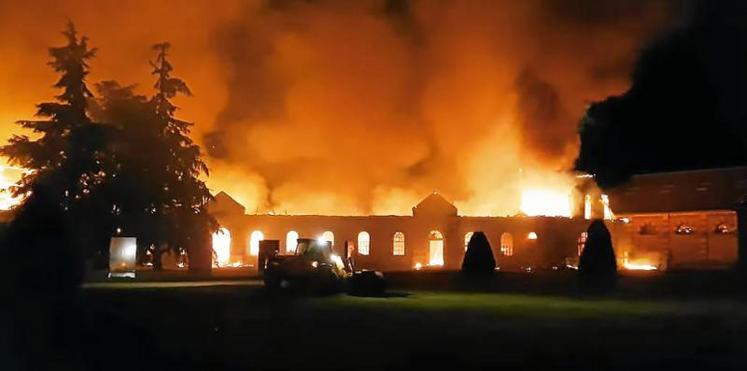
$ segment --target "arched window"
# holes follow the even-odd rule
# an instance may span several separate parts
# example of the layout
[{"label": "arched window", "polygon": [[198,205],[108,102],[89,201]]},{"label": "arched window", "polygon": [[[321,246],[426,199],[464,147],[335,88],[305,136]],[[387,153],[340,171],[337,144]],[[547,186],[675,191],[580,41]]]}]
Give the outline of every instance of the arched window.
[{"label": "arched window", "polygon": [[606,220],[613,220],[614,218],[614,214],[611,209],[610,205],[609,196],[605,194],[601,194],[601,201],[603,205],[603,218]]},{"label": "arched window", "polygon": [[368,232],[363,231],[358,234],[358,253],[361,255],[369,255],[370,251],[370,236]]},{"label": "arched window", "polygon": [[434,230],[429,233],[429,265],[434,266],[444,266],[443,252],[444,244],[444,239],[442,233]]},{"label": "arched window", "polygon": [[592,200],[591,196],[592,195],[586,194],[584,198],[584,217],[586,220],[590,220],[592,216]]},{"label": "arched window", "polygon": [[577,246],[578,255],[579,257],[582,253],[586,242],[588,237],[588,233],[586,232],[582,232],[578,238],[577,241]]},{"label": "arched window", "polygon": [[289,254],[295,254],[298,241],[299,235],[296,231],[292,230],[287,233],[286,238],[286,253]]},{"label": "arched window", "polygon": [[393,239],[393,255],[397,256],[401,256],[405,255],[405,237],[404,233],[398,231],[394,234]]},{"label": "arched window", "polygon": [[503,233],[500,238],[500,250],[503,256],[512,256],[514,252],[514,245],[513,236],[509,233]]},{"label": "arched window", "polygon": [[214,253],[213,257],[214,263],[218,266],[224,266],[228,264],[230,259],[230,254],[231,236],[229,231],[225,228],[221,228],[213,234],[212,237],[212,246]]},{"label": "arched window", "polygon": [[474,233],[475,232],[469,232],[465,234],[464,243],[464,247],[465,251],[467,250],[468,246],[469,243]]},{"label": "arched window", "polygon": [[323,241],[329,242],[333,247],[334,245],[334,236],[333,232],[329,231],[324,231],[320,239]]},{"label": "arched window", "polygon": [[263,240],[264,240],[264,236],[262,232],[258,230],[254,230],[250,235],[249,244],[249,255],[254,256],[258,255],[259,247],[259,242]]}]

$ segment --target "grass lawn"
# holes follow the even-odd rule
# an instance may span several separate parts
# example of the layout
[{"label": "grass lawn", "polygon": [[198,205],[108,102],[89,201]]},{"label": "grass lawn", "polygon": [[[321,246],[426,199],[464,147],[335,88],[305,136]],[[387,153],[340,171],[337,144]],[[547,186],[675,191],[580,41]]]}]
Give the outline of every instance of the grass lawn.
[{"label": "grass lawn", "polygon": [[394,295],[386,298],[366,298],[341,295],[326,297],[302,297],[269,293],[261,287],[232,286],[124,290],[86,290],[83,295],[88,357],[107,365],[109,369],[149,368],[162,370],[173,369],[400,369],[417,367],[459,369],[510,367],[514,369],[663,369],[667,367],[747,369],[747,301],[726,298],[686,298],[657,300],[649,298],[581,298],[564,295],[410,290],[394,290]]},{"label": "grass lawn", "polygon": [[[576,286],[576,275],[565,272],[534,274],[499,274],[478,283],[449,272],[387,274],[391,288],[389,297],[376,298],[341,295],[315,297],[269,292],[256,280],[220,276],[215,280],[178,282],[174,280],[87,284],[81,291],[74,310],[66,318],[66,335],[44,370],[152,370],[413,369],[587,369],[591,370],[676,369],[747,369],[747,297],[742,278],[726,273],[677,273],[623,276],[614,291],[603,296],[584,296]],[[22,320],[12,325],[27,330],[32,340],[46,335],[52,306],[39,304],[23,307]],[[41,356],[34,346],[31,360]],[[11,371],[20,367],[0,367]]]}]

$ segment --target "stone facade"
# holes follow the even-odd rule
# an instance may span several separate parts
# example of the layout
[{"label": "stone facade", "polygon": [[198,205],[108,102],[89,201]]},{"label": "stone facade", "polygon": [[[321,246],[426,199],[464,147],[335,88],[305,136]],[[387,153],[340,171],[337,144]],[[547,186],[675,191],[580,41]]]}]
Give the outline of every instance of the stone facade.
[{"label": "stone facade", "polygon": [[617,219],[627,223],[615,223],[613,234],[618,255],[626,254],[652,256],[656,259],[667,259],[666,265],[678,267],[727,266],[737,262],[738,230],[736,208],[747,192],[747,167],[725,168],[636,175],[624,184],[608,191],[610,203]]},{"label": "stone facade", "polygon": [[[325,231],[333,232],[333,244],[336,251],[341,252],[346,242],[355,247],[353,257],[358,268],[374,269],[388,271],[413,270],[417,265],[427,269],[433,261],[433,252],[442,245],[443,266],[436,265],[431,268],[458,269],[462,263],[467,233],[482,230],[488,238],[499,266],[509,268],[518,268],[524,266],[548,266],[565,264],[565,257],[576,254],[578,237],[586,229],[588,221],[578,218],[546,217],[479,217],[459,216],[456,208],[435,192],[413,208],[413,216],[327,216],[305,215],[250,215],[244,213],[244,208],[225,194],[219,194],[212,210],[231,237],[231,260],[256,265],[256,257],[251,250],[251,234],[256,231],[261,232],[264,239],[280,240],[280,253],[288,252],[287,236],[292,230],[301,237],[320,238]],[[396,256],[394,237],[397,232],[404,234],[404,253]],[[361,232],[367,232],[369,240],[368,253],[363,254],[358,243]]]},{"label": "stone facade", "polygon": [[[460,216],[454,206],[437,193],[431,194],[415,207],[411,216],[329,216],[307,215],[247,215],[243,206],[224,193],[219,193],[210,209],[230,236],[230,260],[256,266],[256,256],[252,251],[252,233],[264,239],[279,240],[281,253],[288,253],[288,232],[295,231],[299,237],[320,238],[326,232],[332,232],[334,248],[341,253],[346,243],[354,249],[353,257],[358,267],[389,271],[410,270],[417,266],[450,269],[458,269],[461,265],[468,232],[482,231],[486,234],[498,263],[503,269],[562,266],[576,258],[583,247],[583,234],[589,223],[584,214],[584,204],[576,205],[579,215],[573,218],[551,217],[482,217]],[[630,261],[643,260],[660,268],[679,266],[729,266],[737,261],[738,228],[735,208],[747,191],[747,167],[638,175],[622,186],[604,192],[615,219],[607,220],[621,267]],[[585,194],[593,203],[589,218],[603,218],[602,193],[596,187],[582,184],[579,189],[596,189]],[[395,235],[398,231],[400,239],[404,234],[404,252],[395,250]],[[367,233],[368,251],[360,246],[362,232]],[[433,249],[443,251],[435,260]],[[589,177],[584,182],[594,182]]]},{"label": "stone facade", "polygon": [[628,223],[616,223],[612,229],[614,241],[618,256],[624,257],[626,253],[634,256],[647,256],[657,264],[664,264],[670,267],[695,267],[727,266],[737,262],[737,223],[736,212],[729,210],[705,210],[699,211],[664,213],[642,213],[618,214],[618,220],[624,220]]}]

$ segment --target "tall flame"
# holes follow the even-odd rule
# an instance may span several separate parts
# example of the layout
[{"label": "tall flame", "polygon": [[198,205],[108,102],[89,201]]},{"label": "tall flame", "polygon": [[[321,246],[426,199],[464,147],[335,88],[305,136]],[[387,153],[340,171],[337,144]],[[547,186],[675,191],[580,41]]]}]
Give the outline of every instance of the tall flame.
[{"label": "tall flame", "polygon": [[522,192],[520,209],[525,214],[529,216],[552,216],[571,217],[572,208],[571,205],[571,195],[564,191],[544,189],[527,189]]}]

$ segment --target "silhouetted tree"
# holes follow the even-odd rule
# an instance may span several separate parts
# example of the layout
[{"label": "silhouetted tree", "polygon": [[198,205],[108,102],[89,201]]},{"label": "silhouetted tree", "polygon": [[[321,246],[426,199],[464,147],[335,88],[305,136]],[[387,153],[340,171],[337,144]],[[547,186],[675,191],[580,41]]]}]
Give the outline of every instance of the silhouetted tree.
[{"label": "silhouetted tree", "polygon": [[[67,40],[66,46],[50,49],[51,66],[62,75],[55,86],[63,90],[54,102],[39,104],[37,115],[44,120],[20,121],[20,125],[36,133],[33,139],[23,135],[16,135],[0,151],[14,164],[31,170],[13,189],[16,196],[28,195],[40,179],[44,179],[47,196],[64,212],[74,245],[89,248],[88,255],[108,256],[108,241],[117,231],[137,237],[141,246],[166,246],[173,249],[186,248],[191,255],[191,268],[210,268],[209,236],[217,227],[216,220],[206,212],[211,195],[200,176],[207,173],[207,167],[200,157],[200,149],[189,137],[190,123],[175,118],[176,106],[169,101],[178,94],[191,95],[185,82],[171,76],[172,67],[167,59],[168,43],[154,45],[157,55],[153,72],[157,77],[155,95],[150,99],[133,93],[131,86],[123,87],[111,80],[97,85],[100,97],[96,100],[86,84],[89,60],[94,57],[96,51],[88,48],[86,37],[79,36],[70,22],[64,34]],[[156,254],[156,268],[160,268],[160,248]]]},{"label": "silhouetted tree", "polygon": [[163,207],[167,209],[167,214],[170,220],[170,229],[167,243],[172,247],[180,246],[186,248],[190,257],[190,269],[209,269],[211,263],[210,234],[217,229],[217,221],[207,212],[207,206],[212,197],[205,183],[200,178],[201,174],[208,175],[209,171],[201,156],[200,149],[189,136],[191,123],[175,118],[176,107],[170,100],[180,94],[190,96],[191,92],[183,80],[170,76],[174,66],[167,60],[170,43],[160,43],[153,46],[157,54],[155,62],[151,62],[153,73],[157,79],[155,85],[156,92],[151,100],[159,125],[163,132],[164,147],[166,151],[164,171],[167,176],[163,185],[164,192],[169,196]]},{"label": "silhouetted tree", "polygon": [[617,271],[616,260],[610,233],[602,220],[597,219],[592,222],[587,230],[587,239],[579,261],[579,274],[581,278],[590,283],[607,284],[616,277]]},{"label": "silhouetted tree", "polygon": [[196,269],[209,268],[211,259],[209,244],[210,234],[217,229],[217,221],[207,213],[207,203],[212,198],[205,184],[199,177],[209,171],[200,157],[200,149],[189,137],[191,123],[177,119],[175,115],[177,108],[170,100],[179,94],[192,95],[185,82],[171,76],[172,66],[167,58],[169,43],[154,45],[157,56],[155,62],[150,62],[157,80],[154,86],[156,91],[152,98],[134,94],[131,86],[122,86],[110,80],[96,85],[99,95],[94,108],[95,117],[113,128],[118,133],[112,144],[112,154],[116,176],[107,186],[107,192],[112,195],[117,228],[124,234],[136,236],[141,257],[152,246],[154,269],[161,269],[161,255],[168,250],[186,249],[190,254],[190,267]]},{"label": "silhouetted tree", "polygon": [[109,234],[110,212],[111,206],[105,201],[94,196],[107,178],[107,144],[111,134],[106,126],[93,123],[88,115],[88,101],[93,97],[86,84],[89,66],[88,61],[94,57],[96,50],[88,48],[87,37],[79,37],[73,24],[69,23],[63,34],[67,40],[66,46],[49,48],[51,59],[49,65],[61,75],[55,86],[62,90],[54,102],[39,103],[36,116],[42,119],[17,122],[25,129],[29,129],[35,134],[33,139],[25,135],[13,135],[8,144],[0,148],[0,154],[9,158],[10,163],[30,169],[12,189],[15,196],[27,195],[33,190],[39,179],[44,179],[48,193],[46,197],[60,206],[70,220],[69,226],[72,230],[76,245],[97,248],[106,247]]},{"label": "silhouetted tree", "polygon": [[79,38],[73,24],[69,23],[63,34],[67,41],[66,45],[49,49],[51,60],[48,64],[61,75],[55,86],[62,90],[55,101],[38,104],[37,120],[19,121],[19,125],[34,132],[33,139],[25,135],[15,135],[0,151],[13,164],[29,169],[12,189],[15,196],[26,196],[7,230],[4,242],[4,255],[9,284],[12,289],[9,301],[13,318],[14,343],[24,368],[33,369],[66,368],[68,351],[77,343],[74,339],[79,331],[74,320],[76,294],[83,277],[83,258],[87,248],[107,247],[108,230],[100,227],[110,221],[110,205],[96,196],[107,179],[107,145],[111,133],[108,127],[93,123],[88,116],[88,100],[92,97],[85,80],[88,73],[88,61],[95,56],[95,50],[89,48],[85,37]]},{"label": "silhouetted tree", "polygon": [[[46,369],[63,366],[66,360],[59,358],[67,353],[61,350],[74,343],[79,329],[75,328],[74,315],[74,304],[77,291],[83,276],[82,260],[79,249],[75,247],[70,237],[70,220],[60,204],[56,184],[47,184],[52,178],[36,178],[31,187],[31,194],[24,201],[16,216],[8,227],[4,244],[3,259],[6,263],[4,270],[8,273],[11,292],[8,304],[11,310],[14,351],[25,369]],[[55,354],[55,360],[49,357]]]},{"label": "silhouetted tree", "polygon": [[461,272],[479,274],[489,274],[495,271],[496,264],[489,241],[483,232],[479,231],[473,234],[468,243],[467,249],[465,253]]},{"label": "silhouetted tree", "polygon": [[[165,215],[167,210],[162,206],[169,200],[169,194],[163,189],[167,177],[164,156],[168,155],[168,150],[164,148],[163,129],[160,125],[152,105],[147,97],[134,94],[132,86],[123,86],[113,81],[105,81],[96,85],[98,96],[91,108],[92,117],[110,127],[116,133],[111,143],[110,159],[113,176],[102,188],[110,202],[114,221],[112,233],[137,237],[140,256],[144,256],[147,248],[164,244],[167,239],[168,220]],[[156,259],[154,263],[156,269],[160,269],[160,259]]]}]

